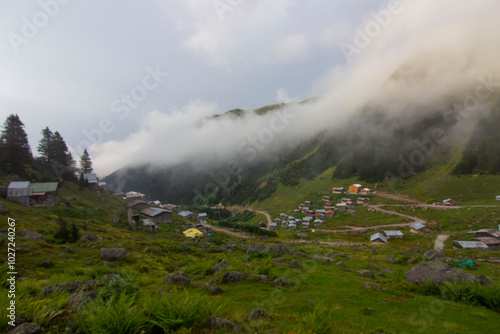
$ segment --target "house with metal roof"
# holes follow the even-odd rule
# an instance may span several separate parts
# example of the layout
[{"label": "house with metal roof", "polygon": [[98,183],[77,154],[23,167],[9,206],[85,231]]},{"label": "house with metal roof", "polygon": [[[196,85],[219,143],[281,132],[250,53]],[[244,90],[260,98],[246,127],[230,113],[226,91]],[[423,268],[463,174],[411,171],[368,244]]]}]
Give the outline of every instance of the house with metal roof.
[{"label": "house with metal roof", "polygon": [[178,215],[184,218],[191,220],[195,220],[197,217],[195,216],[197,215],[190,211],[181,211]]},{"label": "house with metal roof", "polygon": [[410,225],[410,232],[416,234],[421,234],[430,233],[434,230],[433,229],[423,224],[419,223],[415,223],[415,224]]},{"label": "house with metal roof", "polygon": [[171,223],[172,221],[172,211],[164,210],[166,209],[154,208],[148,208],[146,209],[141,211],[141,215],[142,214],[148,217],[154,222],[157,223]]},{"label": "house with metal roof", "polygon": [[471,239],[474,241],[478,241],[482,242],[487,245],[489,249],[500,249],[500,240],[496,238],[492,237],[477,237],[479,238],[475,238]]},{"label": "house with metal roof", "polygon": [[99,181],[96,173],[89,173],[87,174],[81,174],[83,175],[83,179],[88,183],[90,189],[98,189],[99,185],[98,186]]},{"label": "house with metal roof", "polygon": [[385,244],[389,241],[387,241],[387,237],[382,233],[375,233],[370,237],[370,241],[375,244]]},{"label": "house with metal roof", "polygon": [[205,221],[208,217],[207,213],[199,213],[198,216],[199,219]]},{"label": "house with metal roof", "polygon": [[53,206],[57,204],[58,198],[58,188],[59,182],[46,182],[44,183],[34,183],[31,185],[32,189],[32,193],[31,202],[33,206]]},{"label": "house with metal roof", "polygon": [[127,208],[129,208],[139,210],[144,210],[148,208],[149,206],[148,202],[143,200],[135,200],[127,203]]},{"label": "house with metal roof", "polygon": [[455,248],[466,249],[488,249],[488,246],[482,242],[478,241],[455,241],[454,239],[453,243],[453,247]]},{"label": "house with metal roof", "polygon": [[497,201],[500,201],[500,196],[497,196],[495,197]]},{"label": "house with metal roof", "polygon": [[173,204],[165,204],[161,206],[165,209],[170,210],[177,213],[181,212],[182,210],[181,206],[180,206]]},{"label": "house with metal roof", "polygon": [[360,193],[363,187],[361,184],[354,184],[350,186],[349,187],[349,192],[352,193]]},{"label": "house with metal roof", "polygon": [[476,235],[476,237],[493,237],[499,239],[500,239],[500,231],[493,229],[480,229],[480,230],[472,232],[470,232]]},{"label": "house with metal roof", "polygon": [[388,230],[386,231],[382,231],[387,238],[388,239],[390,239],[403,238],[404,234],[400,231],[396,230]]},{"label": "house with metal roof", "polygon": [[333,193],[339,194],[343,194],[345,191],[346,190],[342,187],[333,187],[332,190]]},{"label": "house with metal roof", "polygon": [[22,202],[24,206],[30,206],[30,200],[32,193],[32,189],[31,185],[29,181],[22,181],[20,182],[11,182],[8,187],[7,192],[7,198],[15,198],[21,202]]}]

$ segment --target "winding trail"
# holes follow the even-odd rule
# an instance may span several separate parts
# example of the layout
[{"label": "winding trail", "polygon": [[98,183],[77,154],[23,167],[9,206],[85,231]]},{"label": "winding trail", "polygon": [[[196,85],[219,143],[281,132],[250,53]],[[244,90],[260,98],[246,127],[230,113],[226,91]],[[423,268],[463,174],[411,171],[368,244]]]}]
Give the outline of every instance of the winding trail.
[{"label": "winding trail", "polygon": [[445,241],[453,234],[440,234],[442,235],[438,235],[435,241],[434,249],[439,250],[444,250],[445,246]]}]

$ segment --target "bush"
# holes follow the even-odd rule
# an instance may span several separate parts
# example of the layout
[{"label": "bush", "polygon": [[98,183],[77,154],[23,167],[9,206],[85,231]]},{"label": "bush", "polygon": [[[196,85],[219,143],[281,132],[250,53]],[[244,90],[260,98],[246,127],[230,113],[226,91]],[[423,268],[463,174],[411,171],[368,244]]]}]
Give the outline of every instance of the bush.
[{"label": "bush", "polygon": [[222,307],[218,300],[187,291],[179,292],[159,297],[158,295],[151,295],[146,298],[144,305],[144,312],[147,319],[147,325],[150,333],[170,333],[185,328],[190,328],[195,327],[200,328],[207,327],[210,316],[216,315]]},{"label": "bush", "polygon": [[311,329],[313,333],[317,333],[320,334],[325,333],[329,333],[333,332],[334,324],[332,320],[334,313],[333,308],[327,308],[324,306],[324,302],[320,301],[322,302],[318,302],[312,311],[302,315],[302,320],[305,328]]},{"label": "bush", "polygon": [[136,305],[136,297],[131,295],[122,294],[113,296],[108,302],[100,299],[90,302],[80,309],[75,319],[80,329],[85,333],[119,334],[140,333],[145,328],[146,322],[143,311]]},{"label": "bush", "polygon": [[105,285],[101,288],[99,292],[99,296],[102,300],[107,301],[117,297],[122,294],[125,295],[134,295],[139,293],[138,287],[136,283],[132,279],[131,275],[123,275],[122,279],[116,279],[112,280],[108,279],[105,279]]}]

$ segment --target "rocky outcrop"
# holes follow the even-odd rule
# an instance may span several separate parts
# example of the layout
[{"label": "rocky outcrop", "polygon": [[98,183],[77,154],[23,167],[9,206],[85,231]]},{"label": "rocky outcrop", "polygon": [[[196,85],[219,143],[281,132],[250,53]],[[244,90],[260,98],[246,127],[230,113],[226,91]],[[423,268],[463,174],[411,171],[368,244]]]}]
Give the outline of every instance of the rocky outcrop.
[{"label": "rocky outcrop", "polygon": [[418,283],[427,280],[431,280],[436,283],[441,284],[447,281],[474,281],[474,276],[463,270],[457,268],[453,268],[449,266],[449,265],[438,260],[432,261],[426,261],[422,262],[415,266],[406,273],[405,280]]},{"label": "rocky outcrop", "polygon": [[103,260],[110,261],[122,261],[126,258],[127,252],[125,248],[101,248],[100,253],[100,255]]}]

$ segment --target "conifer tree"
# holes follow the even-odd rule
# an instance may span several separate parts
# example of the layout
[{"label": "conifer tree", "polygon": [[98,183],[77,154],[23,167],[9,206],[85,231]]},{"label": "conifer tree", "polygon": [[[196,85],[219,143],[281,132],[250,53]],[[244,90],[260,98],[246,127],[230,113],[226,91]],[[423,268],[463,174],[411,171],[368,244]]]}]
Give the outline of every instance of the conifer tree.
[{"label": "conifer tree", "polygon": [[88,174],[93,172],[92,162],[88,153],[86,149],[85,149],[81,157],[80,162],[81,168],[81,172],[84,174]]},{"label": "conifer tree", "polygon": [[7,117],[2,130],[0,138],[0,163],[3,168],[13,170],[20,167],[24,164],[31,163],[33,159],[26,132],[24,130],[24,125],[17,114],[12,114]]}]

